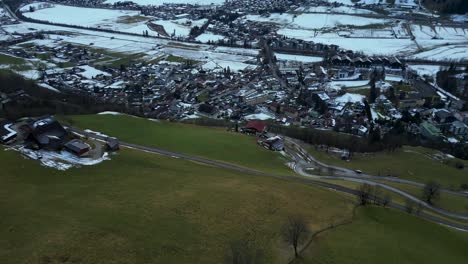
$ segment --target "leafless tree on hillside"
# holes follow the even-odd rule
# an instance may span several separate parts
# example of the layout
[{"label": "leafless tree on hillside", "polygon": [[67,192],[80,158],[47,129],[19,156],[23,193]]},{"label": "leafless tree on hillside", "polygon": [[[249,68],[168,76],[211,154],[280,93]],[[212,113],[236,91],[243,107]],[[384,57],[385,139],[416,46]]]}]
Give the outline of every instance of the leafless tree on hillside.
[{"label": "leafless tree on hillside", "polygon": [[435,199],[438,199],[440,195],[440,193],[441,185],[434,181],[430,181],[424,186],[422,195],[422,199],[428,203],[428,204],[432,205]]},{"label": "leafless tree on hillside", "polygon": [[371,195],[373,191],[372,189],[373,189],[371,185],[367,184],[363,184],[359,186],[358,193],[358,200],[359,204],[364,206],[368,204],[369,203],[371,199]]},{"label": "leafless tree on hillside", "polygon": [[300,243],[304,242],[310,232],[307,226],[306,222],[304,218],[300,216],[291,216],[284,225],[282,232],[284,240],[291,246],[293,247],[294,251],[295,257],[299,257],[298,251],[298,247]]}]

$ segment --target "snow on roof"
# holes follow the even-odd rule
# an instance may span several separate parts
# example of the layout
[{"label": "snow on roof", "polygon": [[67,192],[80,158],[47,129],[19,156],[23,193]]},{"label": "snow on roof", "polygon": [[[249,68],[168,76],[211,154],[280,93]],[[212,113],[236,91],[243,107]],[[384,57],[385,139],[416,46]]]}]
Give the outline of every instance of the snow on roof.
[{"label": "snow on roof", "polygon": [[109,73],[101,71],[95,68],[88,65],[84,65],[86,66],[79,66],[79,68],[84,70],[84,72],[81,72],[78,74],[88,79],[92,79],[101,74],[105,76],[112,76]]},{"label": "snow on roof", "polygon": [[122,113],[111,111],[106,111],[98,113],[98,115],[122,115]]},{"label": "snow on roof", "polygon": [[59,90],[45,83],[38,83],[38,86],[48,89],[55,92],[60,92]]},{"label": "snow on roof", "polygon": [[355,103],[362,102],[365,98],[365,96],[363,95],[357,94],[347,93],[341,96],[336,98],[335,101],[335,102],[340,103],[346,103],[350,102],[351,103]]},{"label": "snow on roof", "polygon": [[323,61],[323,58],[321,57],[313,56],[295,55],[287,54],[275,53],[275,55],[278,60],[291,61],[296,61],[300,62],[309,63],[319,62]]},{"label": "snow on roof", "polygon": [[272,119],[276,118],[274,116],[263,113],[258,113],[260,114],[254,114],[248,115],[244,117],[247,120],[265,120]]},{"label": "snow on roof", "polygon": [[12,129],[13,124],[11,123],[7,123],[4,125],[4,129],[9,132],[7,133],[9,134],[7,134],[3,136],[2,135],[2,140],[5,140],[17,134],[17,132],[16,131]]},{"label": "snow on roof", "polygon": [[119,81],[115,82],[110,85],[105,87],[105,88],[116,89],[121,89],[125,87],[125,82],[123,81]]}]

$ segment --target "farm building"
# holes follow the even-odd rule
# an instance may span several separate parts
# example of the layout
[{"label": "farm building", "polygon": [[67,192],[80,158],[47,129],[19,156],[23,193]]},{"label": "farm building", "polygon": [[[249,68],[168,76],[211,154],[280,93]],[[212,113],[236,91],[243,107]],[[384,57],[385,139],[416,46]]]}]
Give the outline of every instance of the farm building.
[{"label": "farm building", "polygon": [[38,119],[30,123],[31,132],[30,136],[40,147],[45,149],[54,150],[60,149],[63,145],[63,141],[67,135],[66,131],[60,123],[51,116],[47,116]]},{"label": "farm building", "polygon": [[119,148],[119,140],[115,138],[108,138],[106,144],[107,150],[110,151],[115,151],[119,150],[120,146]]},{"label": "farm building", "polygon": [[65,144],[64,146],[66,150],[76,155],[77,156],[81,156],[85,154],[90,150],[89,145],[86,144],[82,141],[78,139],[73,139]]},{"label": "farm building", "polygon": [[260,142],[261,145],[268,149],[275,151],[279,151],[283,150],[284,146],[284,141],[281,137],[277,136],[273,136],[275,137],[271,137],[265,140]]},{"label": "farm building", "polygon": [[242,129],[242,132],[252,134],[260,134],[265,132],[266,131],[266,127],[265,123],[257,120],[253,120],[248,122],[247,123]]}]

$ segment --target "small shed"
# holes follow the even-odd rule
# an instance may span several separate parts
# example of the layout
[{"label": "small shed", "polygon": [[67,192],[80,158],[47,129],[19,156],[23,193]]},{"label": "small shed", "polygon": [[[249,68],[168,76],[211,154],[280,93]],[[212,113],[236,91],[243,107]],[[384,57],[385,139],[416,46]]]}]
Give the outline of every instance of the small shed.
[{"label": "small shed", "polygon": [[106,147],[108,151],[115,151],[119,150],[120,146],[119,141],[117,138],[108,138],[106,143]]},{"label": "small shed", "polygon": [[78,139],[73,139],[65,144],[64,146],[66,150],[78,156],[81,156],[85,154],[90,150],[89,145],[88,145],[80,140]]}]

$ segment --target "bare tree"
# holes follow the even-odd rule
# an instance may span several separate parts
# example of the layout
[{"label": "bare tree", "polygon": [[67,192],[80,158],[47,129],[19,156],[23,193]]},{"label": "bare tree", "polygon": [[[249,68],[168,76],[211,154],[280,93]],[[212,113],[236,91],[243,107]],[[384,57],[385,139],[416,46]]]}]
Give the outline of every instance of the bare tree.
[{"label": "bare tree", "polygon": [[371,188],[372,192],[372,197],[371,197],[374,204],[379,205],[380,205],[382,201],[380,197],[383,191],[382,192],[382,187],[378,186],[374,186]]},{"label": "bare tree", "polygon": [[406,211],[410,214],[413,212],[414,208],[414,202],[412,200],[408,199],[405,202],[405,207]]},{"label": "bare tree", "polygon": [[383,207],[387,207],[389,203],[390,204],[391,203],[391,199],[392,199],[390,195],[386,195],[383,199],[382,201],[382,205]]},{"label": "bare tree", "polygon": [[440,194],[441,185],[434,181],[431,181],[426,184],[425,185],[423,189],[422,198],[425,201],[429,204],[432,205],[434,200],[439,198]]},{"label": "bare tree", "polygon": [[303,242],[306,238],[309,232],[310,232],[303,217],[299,216],[291,216],[285,224],[284,223],[282,234],[283,232],[283,237],[286,242],[293,247],[294,251],[295,257],[298,257],[298,245]]},{"label": "bare tree", "polygon": [[358,200],[359,204],[364,206],[368,204],[369,203],[371,199],[372,189],[373,189],[371,185],[367,184],[363,184],[359,186],[358,193]]}]

